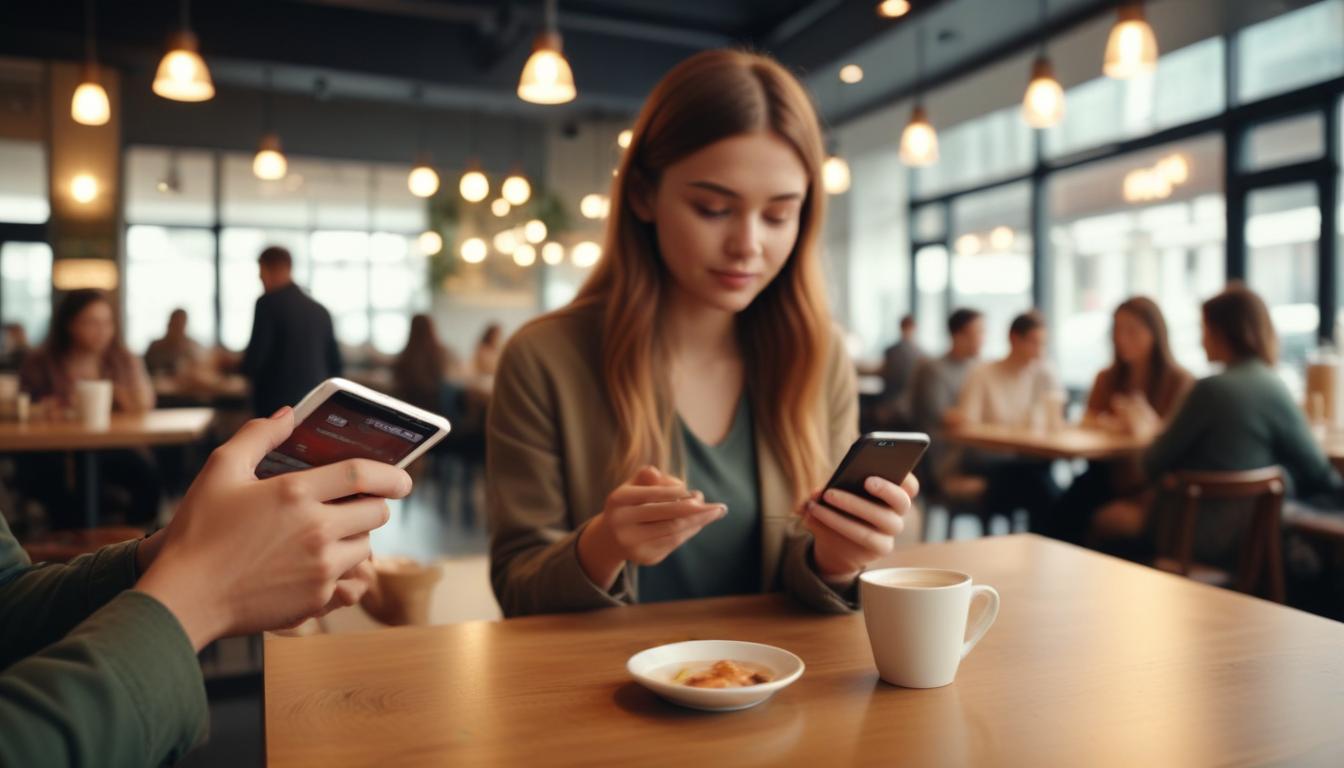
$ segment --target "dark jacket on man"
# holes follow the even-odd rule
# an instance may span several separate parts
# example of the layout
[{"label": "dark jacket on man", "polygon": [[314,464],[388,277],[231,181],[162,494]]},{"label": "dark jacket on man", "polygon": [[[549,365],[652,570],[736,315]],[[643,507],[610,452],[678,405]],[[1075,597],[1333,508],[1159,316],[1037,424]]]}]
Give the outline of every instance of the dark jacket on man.
[{"label": "dark jacket on man", "polygon": [[256,302],[253,329],[241,370],[251,380],[253,406],[257,415],[268,416],[283,405],[295,405],[308,391],[327,378],[341,375],[342,363],[329,312],[294,284],[290,284],[263,295]]}]

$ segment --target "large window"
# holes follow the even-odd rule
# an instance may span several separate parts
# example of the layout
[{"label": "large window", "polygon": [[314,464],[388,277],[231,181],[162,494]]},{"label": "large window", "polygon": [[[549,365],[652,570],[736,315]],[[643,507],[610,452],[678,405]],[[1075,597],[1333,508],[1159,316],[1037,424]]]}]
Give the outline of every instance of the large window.
[{"label": "large window", "polygon": [[1033,161],[1032,129],[1022,120],[1020,107],[1015,105],[939,131],[940,161],[934,165],[919,169],[916,175],[916,189],[920,195],[929,195],[1012,176],[1028,169]]},{"label": "large window", "polygon": [[48,220],[50,213],[47,176],[47,162],[45,148],[41,142],[0,139],[0,222],[23,223],[43,223]]},{"label": "large window", "polygon": [[1024,182],[956,198],[951,211],[953,253],[950,275],[952,308],[966,306],[980,310],[985,315],[987,334],[984,353],[987,358],[1001,357],[1008,349],[1007,330],[1014,316],[1032,307],[1032,246],[1030,234],[1030,185]]},{"label": "large window", "polygon": [[0,322],[7,323],[16,322],[23,325],[31,345],[41,343],[46,335],[51,313],[52,250],[46,242],[5,242],[0,244]]},{"label": "large window", "polygon": [[[1048,184],[1050,253],[1053,274],[1052,315],[1057,332],[1054,350],[1064,382],[1071,387],[1088,388],[1096,372],[1112,362],[1111,315],[1117,305],[1130,296],[1145,295],[1158,302],[1166,318],[1174,353],[1181,363],[1197,373],[1208,370],[1201,343],[1199,304],[1222,287],[1225,275],[1225,220],[1222,143],[1219,137],[1207,137],[1079,167],[1053,176]],[[1155,172],[1184,177],[1184,182],[1135,182]]]},{"label": "large window", "polygon": [[1301,377],[1309,352],[1316,347],[1319,324],[1318,291],[1318,245],[1321,235],[1321,219],[1315,184],[1299,183],[1251,191],[1248,197],[1245,230],[1248,284],[1265,300],[1280,341],[1280,371],[1294,391],[1301,391]]},{"label": "large window", "polygon": [[1223,39],[1215,36],[1160,56],[1156,73],[1124,80],[1101,76],[1069,89],[1066,94],[1066,111],[1062,123],[1044,132],[1046,156],[1058,156],[1098,146],[1108,142],[1146,135],[1158,130],[1216,114],[1224,108]]},{"label": "large window", "polygon": [[295,281],[332,312],[338,340],[349,347],[370,344],[388,354],[404,346],[411,313],[429,308],[426,262],[414,241],[427,225],[426,203],[406,190],[408,167],[291,157],[286,179],[261,182],[252,173],[250,155],[138,147],[127,151],[127,337],[137,350],[160,334],[171,308],[185,305],[191,314],[191,333],[203,342],[217,341],[234,350],[245,347],[250,336],[255,301],[261,293],[256,259],[271,244],[287,248],[293,257]]},{"label": "large window", "polygon": [[1237,57],[1237,95],[1240,102],[1248,102],[1344,74],[1344,0],[1325,0],[1247,27],[1238,34]]},{"label": "large window", "polygon": [[164,334],[170,313],[178,307],[188,312],[188,332],[194,339],[209,344],[215,339],[214,274],[215,235],[209,229],[147,225],[132,225],[127,230],[126,249],[127,259],[125,280],[128,287],[125,332],[126,342],[131,349],[141,351]]},{"label": "large window", "polygon": [[950,309],[947,304],[949,269],[949,255],[946,248],[940,245],[929,245],[918,250],[915,255],[915,277],[917,294],[917,322],[919,343],[926,353],[936,356],[946,349],[949,341],[946,324]]}]

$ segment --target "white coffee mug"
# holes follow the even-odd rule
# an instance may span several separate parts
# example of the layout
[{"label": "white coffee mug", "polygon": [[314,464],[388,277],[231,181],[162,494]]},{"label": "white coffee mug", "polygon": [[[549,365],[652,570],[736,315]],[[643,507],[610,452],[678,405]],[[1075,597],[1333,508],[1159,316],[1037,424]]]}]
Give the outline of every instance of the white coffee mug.
[{"label": "white coffee mug", "polygon": [[[993,624],[999,609],[999,595],[991,586],[973,585],[970,576],[961,572],[929,568],[886,568],[863,573],[860,578],[861,601],[873,655],[881,678],[890,684],[911,688],[929,688],[945,686],[953,682],[960,663]],[[973,598],[984,595],[985,605],[973,622],[970,637],[966,637],[969,614]]]},{"label": "white coffee mug", "polygon": [[109,380],[85,380],[75,383],[75,406],[78,417],[85,427],[92,430],[108,430],[113,402],[113,383]]}]

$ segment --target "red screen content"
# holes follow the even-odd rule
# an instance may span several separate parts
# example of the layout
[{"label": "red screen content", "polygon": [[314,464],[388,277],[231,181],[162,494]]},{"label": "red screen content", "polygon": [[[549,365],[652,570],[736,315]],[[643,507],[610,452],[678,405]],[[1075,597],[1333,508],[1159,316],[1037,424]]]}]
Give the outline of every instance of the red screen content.
[{"label": "red screen content", "polygon": [[257,476],[261,478],[355,458],[367,458],[394,465],[408,455],[437,429],[433,426],[342,392],[337,392],[318,406],[294,431],[284,443],[266,456],[257,468]]}]

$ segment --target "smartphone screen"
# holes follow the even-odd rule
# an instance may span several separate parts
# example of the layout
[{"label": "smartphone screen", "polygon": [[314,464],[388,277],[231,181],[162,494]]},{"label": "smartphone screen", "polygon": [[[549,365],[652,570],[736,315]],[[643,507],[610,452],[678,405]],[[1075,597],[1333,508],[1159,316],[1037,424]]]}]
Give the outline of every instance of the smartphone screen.
[{"label": "smartphone screen", "polygon": [[266,456],[256,468],[257,478],[264,478],[354,458],[366,458],[395,465],[439,431],[439,427],[345,391],[336,391],[303,420],[285,442]]}]

